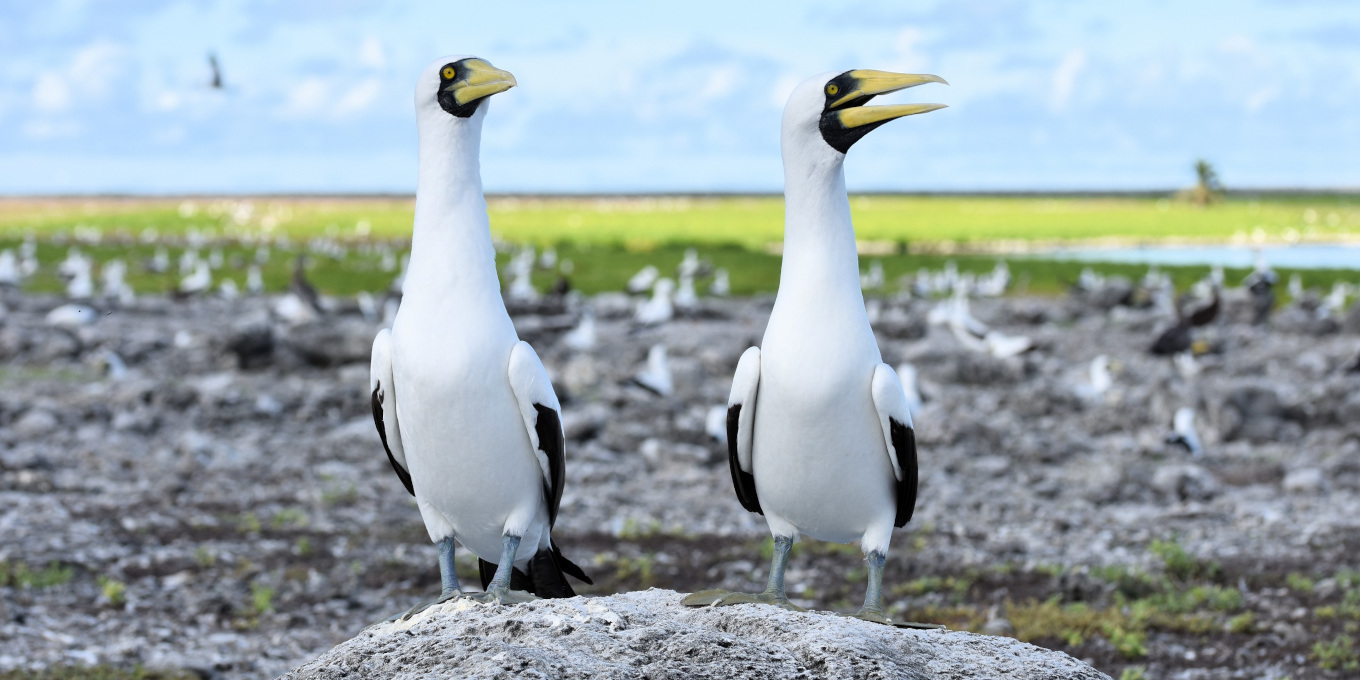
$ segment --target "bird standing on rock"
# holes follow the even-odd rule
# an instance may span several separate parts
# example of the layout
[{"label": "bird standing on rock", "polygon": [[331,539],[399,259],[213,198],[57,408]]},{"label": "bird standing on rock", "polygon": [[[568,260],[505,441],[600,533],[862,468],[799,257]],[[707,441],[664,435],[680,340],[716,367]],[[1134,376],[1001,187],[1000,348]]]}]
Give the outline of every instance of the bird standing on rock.
[{"label": "bird standing on rock", "polygon": [[[431,605],[461,597],[503,603],[574,595],[565,573],[590,583],[583,571],[563,556],[550,538],[564,487],[564,444],[559,401],[534,349],[518,338],[501,296],[479,168],[479,146],[489,97],[517,85],[513,76],[482,59],[453,57],[434,62],[420,75],[415,100],[419,134],[419,174],[411,255],[400,305],[391,328],[379,331],[373,345],[370,388],[374,419],[394,470],[416,501],[431,540],[437,545],[443,588],[439,599],[406,612],[407,618]],[[462,593],[454,566],[455,540],[477,555],[484,593]]]},{"label": "bird standing on rock", "polygon": [[944,108],[937,104],[865,106],[872,97],[931,82],[945,82],[937,76],[856,70],[814,77],[795,88],[784,110],[781,138],[785,178],[786,226],[780,286],[761,347],[748,348],[737,365],[728,405],[729,467],[741,506],[766,517],[775,548],[767,589],[758,595],[713,590],[691,594],[683,602],[690,607],[761,602],[796,609],[785,593],[784,574],[792,544],[801,535],[837,542],[859,541],[868,563],[868,585],[863,607],[853,616],[891,625],[882,608],[882,576],[893,527],[904,527],[913,514],[917,489],[917,456],[911,414],[903,386],[894,370],[883,362],[866,312],[843,168],[846,150],[869,132],[892,119]]}]

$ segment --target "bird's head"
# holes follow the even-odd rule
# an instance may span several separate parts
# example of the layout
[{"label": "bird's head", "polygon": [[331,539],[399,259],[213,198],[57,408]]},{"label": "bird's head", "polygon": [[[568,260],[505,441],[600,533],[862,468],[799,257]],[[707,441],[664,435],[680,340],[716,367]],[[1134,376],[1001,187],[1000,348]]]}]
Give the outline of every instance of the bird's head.
[{"label": "bird's head", "polygon": [[480,112],[484,115],[486,108],[483,104],[491,96],[505,91],[518,84],[511,73],[494,67],[482,58],[456,56],[443,58],[433,62],[423,71],[416,88],[416,109],[420,119],[437,118],[464,120],[471,119]]},{"label": "bird's head", "polygon": [[838,74],[827,73],[812,77],[795,88],[786,105],[783,120],[783,133],[785,141],[805,145],[820,139],[821,144],[841,154],[870,132],[889,121],[906,116],[934,111],[946,107],[942,104],[910,104],[866,106],[873,97],[894,92],[926,83],[948,83],[940,77],[926,74],[904,74],[873,70],[857,69]]}]

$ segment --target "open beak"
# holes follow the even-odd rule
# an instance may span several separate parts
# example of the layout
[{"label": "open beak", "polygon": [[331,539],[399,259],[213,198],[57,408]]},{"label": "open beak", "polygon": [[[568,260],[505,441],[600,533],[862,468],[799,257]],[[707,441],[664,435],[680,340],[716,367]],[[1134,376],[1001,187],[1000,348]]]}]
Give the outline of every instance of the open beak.
[{"label": "open beak", "polygon": [[446,91],[451,92],[456,103],[461,106],[507,90],[518,84],[511,73],[494,67],[483,59],[470,59],[465,62],[466,75],[445,88]]},{"label": "open beak", "polygon": [[851,129],[881,123],[898,118],[937,110],[947,107],[943,104],[914,104],[871,106],[864,105],[872,97],[905,89],[926,83],[949,84],[943,78],[928,74],[906,74],[864,69],[848,72],[854,86],[828,106],[844,128]]}]

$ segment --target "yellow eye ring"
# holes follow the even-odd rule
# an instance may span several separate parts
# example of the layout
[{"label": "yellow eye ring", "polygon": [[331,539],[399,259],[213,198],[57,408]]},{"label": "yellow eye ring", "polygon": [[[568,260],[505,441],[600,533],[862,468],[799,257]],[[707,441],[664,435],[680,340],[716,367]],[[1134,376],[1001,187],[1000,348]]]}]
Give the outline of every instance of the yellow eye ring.
[{"label": "yellow eye ring", "polygon": [[442,69],[442,74],[443,78],[448,79],[452,79],[456,74],[455,69],[451,66],[447,66]]},{"label": "yellow eye ring", "polygon": [[834,84],[828,84],[826,87],[826,93],[833,96],[838,94],[839,90],[838,85]]}]

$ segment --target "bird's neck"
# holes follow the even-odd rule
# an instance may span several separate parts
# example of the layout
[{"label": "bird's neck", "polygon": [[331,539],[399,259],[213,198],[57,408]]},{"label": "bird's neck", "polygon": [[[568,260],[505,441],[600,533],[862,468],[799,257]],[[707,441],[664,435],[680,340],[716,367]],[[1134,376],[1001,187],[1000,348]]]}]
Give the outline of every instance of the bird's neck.
[{"label": "bird's neck", "polygon": [[417,281],[421,284],[403,292],[420,294],[415,288],[440,296],[461,289],[491,291],[499,301],[499,284],[479,166],[480,131],[440,126],[434,129],[421,131],[418,184],[411,255],[407,281]]},{"label": "bird's neck", "polygon": [[839,298],[852,297],[862,301],[855,236],[849,208],[843,168],[843,156],[812,159],[785,156],[785,234],[780,286],[781,291],[813,290]]}]

